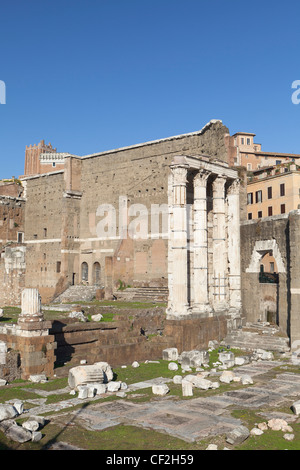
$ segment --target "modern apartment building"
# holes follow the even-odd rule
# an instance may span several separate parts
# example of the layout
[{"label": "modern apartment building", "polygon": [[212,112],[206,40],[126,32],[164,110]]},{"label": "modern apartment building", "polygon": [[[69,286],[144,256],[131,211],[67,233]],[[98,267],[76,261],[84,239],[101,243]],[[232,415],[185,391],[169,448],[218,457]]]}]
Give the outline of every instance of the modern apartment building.
[{"label": "modern apartment building", "polygon": [[239,132],[231,136],[227,135],[228,154],[230,166],[241,166],[246,167],[247,171],[259,170],[260,168],[278,165],[292,161],[300,163],[300,154],[269,152],[262,151],[260,144],[254,142],[255,133]]}]

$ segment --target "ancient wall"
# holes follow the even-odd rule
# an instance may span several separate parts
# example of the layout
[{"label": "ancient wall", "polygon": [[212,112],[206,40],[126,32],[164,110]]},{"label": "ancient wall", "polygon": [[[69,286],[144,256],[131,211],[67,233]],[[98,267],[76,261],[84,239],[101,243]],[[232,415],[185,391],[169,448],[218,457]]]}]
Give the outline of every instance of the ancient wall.
[{"label": "ancient wall", "polygon": [[0,307],[20,305],[21,294],[22,290],[25,286],[25,266],[26,268],[25,260],[26,248],[22,245],[17,246],[9,246],[2,250],[0,261],[0,280],[1,284],[0,295]]},{"label": "ancient wall", "polygon": [[37,177],[25,179],[26,192],[25,229],[26,259],[26,274],[25,281],[26,287],[38,288],[42,296],[44,302],[48,302],[52,297],[60,281],[61,275],[61,249],[63,194],[64,186],[64,177],[63,172],[59,172]]},{"label": "ancient wall", "polygon": [[[248,321],[266,320],[265,313],[268,308],[268,300],[273,307],[275,301],[277,304],[277,320],[281,331],[291,337],[291,342],[300,340],[300,323],[299,319],[300,293],[300,255],[299,251],[300,235],[300,211],[293,211],[288,214],[260,219],[255,221],[241,222],[241,260],[242,282],[242,302],[244,318]],[[267,253],[272,253],[275,259],[278,271],[279,281],[276,294],[270,291],[271,287],[267,288],[259,284],[260,259]]]},{"label": "ancient wall", "polygon": [[[96,283],[100,286],[107,286],[106,267],[108,257],[110,261],[110,283],[113,288],[118,287],[119,280],[128,285],[167,285],[167,228],[163,226],[161,214],[158,230],[152,228],[152,208],[167,207],[168,177],[170,165],[174,155],[196,155],[205,154],[223,161],[227,160],[227,151],[223,137],[229,130],[219,121],[209,123],[202,131],[106,152],[80,158],[71,156],[65,159],[65,171],[23,179],[26,193],[26,226],[25,224],[27,254],[26,287],[39,287],[43,302],[47,302],[70,285],[84,283],[91,286]],[[108,238],[102,234],[99,225],[106,213],[102,205],[110,205],[115,211],[115,232]],[[146,236],[140,234],[136,237],[131,236],[130,228],[140,215],[138,203],[148,210],[148,228]],[[129,231],[122,235],[120,217],[121,213],[123,222],[127,223]],[[87,264],[87,272],[83,279],[82,270]]]}]

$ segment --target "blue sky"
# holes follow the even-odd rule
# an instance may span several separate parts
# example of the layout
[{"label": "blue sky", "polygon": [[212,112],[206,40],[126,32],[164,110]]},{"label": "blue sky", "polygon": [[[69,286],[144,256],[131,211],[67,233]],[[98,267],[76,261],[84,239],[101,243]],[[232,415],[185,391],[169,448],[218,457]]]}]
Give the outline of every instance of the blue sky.
[{"label": "blue sky", "polygon": [[0,148],[1,164],[0,179],[23,174],[25,146],[44,139],[60,151],[82,155],[199,130],[211,119],[221,119],[232,134],[238,131],[253,132],[264,150],[281,152],[300,153],[299,125],[300,121],[300,106],[292,103],[292,82],[300,79],[299,59],[300,33],[299,23],[300,1],[277,2],[266,0],[247,2],[240,0],[50,0],[0,0],[0,40],[1,48],[0,79],[6,83],[6,105],[0,105]]}]

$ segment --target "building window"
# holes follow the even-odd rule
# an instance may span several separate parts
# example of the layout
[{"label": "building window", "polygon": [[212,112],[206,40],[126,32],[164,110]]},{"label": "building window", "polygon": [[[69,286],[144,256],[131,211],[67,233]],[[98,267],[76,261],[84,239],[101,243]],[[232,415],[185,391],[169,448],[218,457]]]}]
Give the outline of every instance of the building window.
[{"label": "building window", "polygon": [[280,196],[285,196],[285,184],[283,183],[281,184],[280,185]]},{"label": "building window", "polygon": [[45,228],[43,229],[44,233],[44,238],[47,238],[47,228]]},{"label": "building window", "polygon": [[247,145],[250,145],[251,143],[251,142],[250,138],[247,138]]},{"label": "building window", "polygon": [[252,213],[248,213],[248,220],[252,220]]},{"label": "building window", "polygon": [[261,203],[262,201],[262,191],[260,190],[258,191],[256,191],[256,203]]},{"label": "building window", "polygon": [[278,165],[282,163],[281,160],[276,160],[276,163],[274,164]]},{"label": "building window", "polygon": [[241,138],[241,144],[244,145],[244,138]]},{"label": "building window", "polygon": [[56,266],[56,272],[59,273],[61,272],[61,262],[59,261],[57,261]]},{"label": "building window", "polygon": [[272,206],[269,206],[268,209],[268,216],[272,216],[273,214]]},{"label": "building window", "polygon": [[251,163],[247,163],[247,171],[251,171],[252,169],[252,164]]},{"label": "building window", "polygon": [[24,232],[18,232],[17,235],[17,242],[19,243],[23,243],[24,241]]},{"label": "building window", "polygon": [[268,199],[272,199],[272,187],[268,187],[267,190],[268,195]]},{"label": "building window", "polygon": [[247,196],[247,204],[253,204],[253,193],[248,193]]},{"label": "building window", "polygon": [[281,214],[284,214],[286,212],[285,208],[285,204],[281,204],[280,211],[281,209]]},{"label": "building window", "polygon": [[56,167],[56,162],[53,162],[52,165],[52,167]]},{"label": "building window", "polygon": [[262,218],[262,211],[258,211],[258,218]]},{"label": "building window", "polygon": [[274,273],[274,262],[270,262],[270,272],[273,273]]}]

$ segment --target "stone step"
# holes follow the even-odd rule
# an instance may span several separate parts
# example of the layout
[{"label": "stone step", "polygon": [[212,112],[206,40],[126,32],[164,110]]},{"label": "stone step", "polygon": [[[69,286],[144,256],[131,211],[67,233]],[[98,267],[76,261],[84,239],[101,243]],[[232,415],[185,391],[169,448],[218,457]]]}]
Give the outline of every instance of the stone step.
[{"label": "stone step", "polygon": [[70,286],[69,288],[57,297],[56,298],[52,303],[74,302],[89,301],[93,300],[93,298],[95,298],[98,287],[96,286]]},{"label": "stone step", "polygon": [[266,323],[258,324],[253,323],[251,324],[247,323],[242,329],[233,331],[226,336],[225,342],[232,347],[250,350],[261,349],[267,350],[269,351],[286,352],[290,351],[289,340],[287,336],[276,336],[279,331],[278,325],[271,325]]},{"label": "stone step", "polygon": [[127,289],[123,291],[118,291],[114,292],[115,297],[119,300],[124,300],[133,301],[135,300],[140,301],[144,300],[157,301],[161,301],[166,302],[168,298],[168,287],[132,287]]}]

